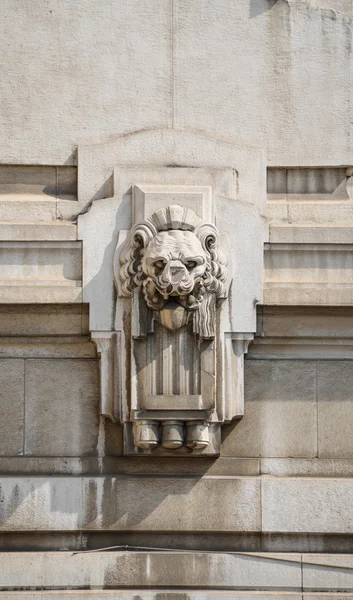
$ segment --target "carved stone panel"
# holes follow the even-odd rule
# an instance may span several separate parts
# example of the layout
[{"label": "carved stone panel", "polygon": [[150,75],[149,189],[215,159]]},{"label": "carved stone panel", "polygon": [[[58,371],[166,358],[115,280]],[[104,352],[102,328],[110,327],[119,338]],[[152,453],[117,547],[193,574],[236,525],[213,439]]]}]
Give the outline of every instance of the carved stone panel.
[{"label": "carved stone panel", "polygon": [[[196,194],[190,189],[191,201],[184,192],[183,199],[186,205],[168,205],[157,210],[149,218],[134,225],[122,246],[118,246],[114,260],[115,281],[122,297],[131,298],[131,324],[125,326],[125,334],[132,337],[131,373],[135,372],[136,385],[131,391],[131,413],[135,447],[144,450],[155,449],[159,444],[167,450],[185,447],[195,451],[207,449],[209,439],[208,426],[216,416],[216,316],[219,302],[227,297],[227,261],[220,247],[218,232],[214,224],[203,221],[187,204],[191,204]],[[154,205],[168,201],[170,194],[154,194]],[[141,214],[135,196],[135,213]]]},{"label": "carved stone panel", "polygon": [[210,456],[219,454],[221,425],[235,418],[241,418],[244,412],[243,383],[244,354],[255,329],[255,305],[261,299],[263,246],[267,233],[263,212],[265,195],[265,164],[260,150],[235,146],[186,132],[148,132],[96,147],[79,149],[80,181],[84,184],[85,172],[90,180],[94,161],[102,165],[94,168],[99,177],[110,177],[114,189],[112,198],[95,199],[87,213],[79,217],[79,236],[83,241],[83,297],[90,305],[90,329],[100,357],[101,369],[101,414],[124,425],[124,453],[163,456]]}]

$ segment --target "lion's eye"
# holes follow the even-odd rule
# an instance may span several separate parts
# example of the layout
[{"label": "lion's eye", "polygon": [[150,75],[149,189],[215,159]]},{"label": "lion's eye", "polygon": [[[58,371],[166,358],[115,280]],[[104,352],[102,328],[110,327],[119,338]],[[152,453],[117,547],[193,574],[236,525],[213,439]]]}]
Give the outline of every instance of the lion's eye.
[{"label": "lion's eye", "polygon": [[186,265],[188,269],[192,269],[196,267],[197,264],[196,261],[188,261],[186,264]]},{"label": "lion's eye", "polygon": [[160,260],[154,263],[154,266],[158,269],[163,269],[165,265],[164,261]]}]

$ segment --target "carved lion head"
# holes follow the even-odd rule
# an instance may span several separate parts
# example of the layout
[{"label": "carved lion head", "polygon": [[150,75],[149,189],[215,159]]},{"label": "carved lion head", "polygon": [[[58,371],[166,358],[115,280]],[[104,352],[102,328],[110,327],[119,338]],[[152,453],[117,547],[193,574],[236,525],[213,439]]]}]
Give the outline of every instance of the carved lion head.
[{"label": "carved lion head", "polygon": [[226,263],[219,248],[217,228],[213,225],[203,222],[192,210],[173,205],[155,212],[149,219],[134,226],[120,253],[120,269],[119,274],[123,295],[129,296],[135,287],[140,287],[149,308],[158,312],[170,301],[179,303],[186,311],[194,311],[199,308],[206,294],[219,298],[226,297],[225,281],[226,277]]}]

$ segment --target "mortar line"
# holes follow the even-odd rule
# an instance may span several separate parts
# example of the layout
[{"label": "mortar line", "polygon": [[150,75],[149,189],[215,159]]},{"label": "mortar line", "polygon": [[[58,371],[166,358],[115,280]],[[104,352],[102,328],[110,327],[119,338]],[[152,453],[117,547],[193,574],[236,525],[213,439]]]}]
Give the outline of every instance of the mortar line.
[{"label": "mortar line", "polygon": [[55,168],[55,216],[57,220],[58,218],[58,210],[59,192],[59,175],[58,170],[59,172],[59,168],[57,165]]},{"label": "mortar line", "polygon": [[176,90],[175,71],[175,30],[174,26],[175,12],[174,0],[171,0],[171,27],[170,25],[171,33],[171,45],[170,49],[171,55],[171,97],[172,95],[171,102],[171,121],[172,129],[176,128],[175,127],[175,94]]},{"label": "mortar line", "polygon": [[316,425],[317,429],[316,436],[316,458],[319,459],[319,409],[318,400],[319,402],[318,393],[318,360],[316,360],[315,363],[315,386],[316,408]]},{"label": "mortar line", "polygon": [[23,359],[23,440],[22,455],[25,456],[25,450],[26,428],[26,359]]},{"label": "mortar line", "polygon": [[262,458],[260,458],[260,475],[259,479],[260,485],[260,503],[259,501],[260,507],[260,548],[262,552],[263,550],[263,544],[264,540],[263,529],[263,507],[262,496],[263,488],[262,484],[263,480],[262,467]]}]

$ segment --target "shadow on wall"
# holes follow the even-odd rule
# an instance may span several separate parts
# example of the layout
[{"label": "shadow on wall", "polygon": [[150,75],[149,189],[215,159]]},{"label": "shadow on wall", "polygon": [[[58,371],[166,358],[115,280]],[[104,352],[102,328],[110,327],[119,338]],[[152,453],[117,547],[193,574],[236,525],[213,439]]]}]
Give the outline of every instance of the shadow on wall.
[{"label": "shadow on wall", "polygon": [[[125,531],[136,528],[141,530],[155,528],[157,523],[164,523],[166,530],[190,529],[190,523],[196,523],[195,528],[202,528],[202,524],[209,502],[207,491],[209,483],[203,482],[200,475],[192,478],[156,477],[106,477],[102,478],[74,477],[63,478],[57,477],[8,478],[1,481],[0,488],[0,530],[5,531],[55,531],[110,530]],[[199,513],[199,503],[195,500],[199,496],[206,498]],[[225,515],[224,527],[229,516]],[[197,486],[201,486],[201,493],[197,490]],[[211,518],[215,516],[213,507]]]},{"label": "shadow on wall", "polygon": [[264,13],[269,10],[276,4],[278,0],[250,0],[249,7],[249,17],[252,18],[256,17]]}]

